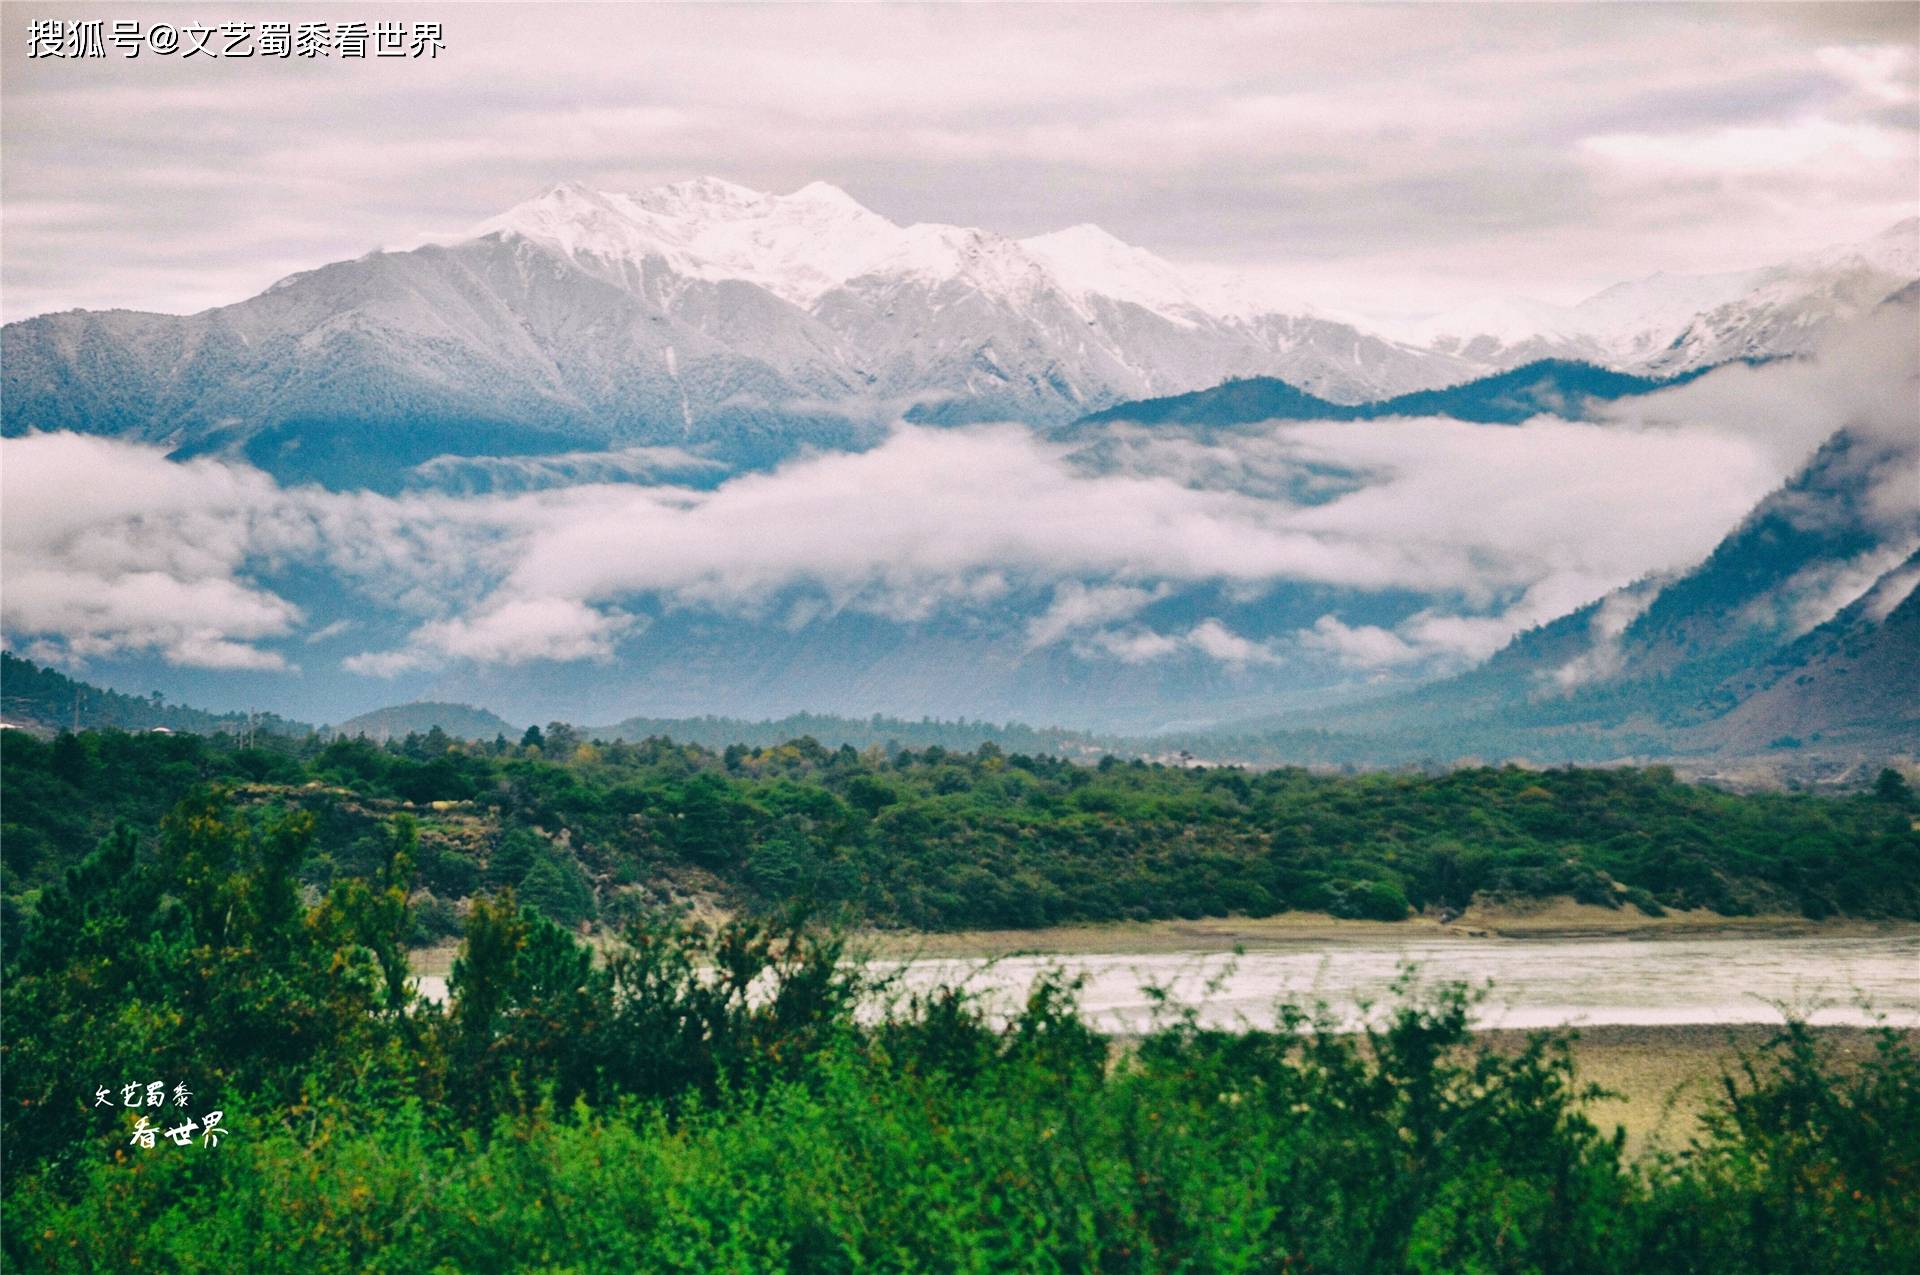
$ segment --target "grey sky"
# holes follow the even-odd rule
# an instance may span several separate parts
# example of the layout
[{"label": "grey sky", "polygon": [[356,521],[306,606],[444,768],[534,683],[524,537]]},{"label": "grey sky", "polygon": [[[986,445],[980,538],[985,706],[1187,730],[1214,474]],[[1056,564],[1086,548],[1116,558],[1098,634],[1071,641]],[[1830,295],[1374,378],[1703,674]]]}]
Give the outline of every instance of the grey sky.
[{"label": "grey sky", "polygon": [[24,57],[26,23],[44,17],[186,22],[261,21],[266,6],[11,3],[0,11],[5,318],[76,306],[187,311],[243,298],[290,272],[474,223],[560,179],[624,189],[706,173],[769,190],[827,179],[896,221],[945,220],[1021,235],[1088,220],[1177,261],[1253,275],[1277,293],[1378,312],[1416,311],[1509,292],[1567,301],[1626,276],[1742,267],[1879,231],[1920,204],[1920,8],[1913,5],[929,7],[276,4],[275,19],[441,21],[449,48],[437,61],[33,60]]}]

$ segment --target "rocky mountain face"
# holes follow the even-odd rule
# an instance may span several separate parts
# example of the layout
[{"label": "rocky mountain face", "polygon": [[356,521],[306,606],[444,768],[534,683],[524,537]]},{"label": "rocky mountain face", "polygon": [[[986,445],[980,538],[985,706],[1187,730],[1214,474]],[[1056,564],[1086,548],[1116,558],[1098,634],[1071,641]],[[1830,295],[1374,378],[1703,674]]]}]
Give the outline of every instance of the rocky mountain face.
[{"label": "rocky mountain face", "polygon": [[72,429],[170,444],[181,453],[242,455],[285,479],[378,486],[435,455],[517,455],[626,446],[693,446],[733,464],[760,464],[803,447],[855,446],[896,415],[940,423],[1006,418],[1056,425],[1126,401],[1195,391],[1235,378],[1269,376],[1343,406],[1444,386],[1551,355],[1664,376],[1729,358],[1790,352],[1915,277],[1911,224],[1863,247],[1736,277],[1626,284],[1527,334],[1430,332],[1424,342],[1392,338],[1314,313],[1285,313],[1185,277],[1172,266],[1089,225],[1019,240],[946,224],[899,226],[822,182],[777,196],[706,178],[624,195],[564,184],[446,242],[368,256],[291,276],[250,300],[188,316],[78,311],[37,317],[5,327],[4,431]]},{"label": "rocky mountain face", "polygon": [[1823,444],[1800,472],[1764,501],[1698,566],[1671,578],[1642,580],[1520,636],[1480,668],[1398,697],[1320,718],[1315,725],[1398,741],[1393,747],[1549,758],[1687,754],[1740,755],[1804,749],[1885,755],[1913,750],[1920,730],[1920,506],[1920,432],[1842,430]]},{"label": "rocky mountain face", "polygon": [[1830,620],[1791,643],[1767,661],[1730,679],[1721,690],[1734,706],[1712,725],[1711,736],[1723,747],[1745,753],[1768,747],[1797,748],[1848,741],[1858,736],[1915,740],[1920,734],[1920,620],[1920,557],[1918,553]]}]

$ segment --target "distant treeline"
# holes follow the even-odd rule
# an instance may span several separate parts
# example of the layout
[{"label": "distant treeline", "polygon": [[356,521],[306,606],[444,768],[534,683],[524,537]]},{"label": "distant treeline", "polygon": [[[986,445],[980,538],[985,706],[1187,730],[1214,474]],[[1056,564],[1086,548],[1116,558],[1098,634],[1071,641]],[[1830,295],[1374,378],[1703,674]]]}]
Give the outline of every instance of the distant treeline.
[{"label": "distant treeline", "polygon": [[[735,743],[766,747],[802,737],[857,747],[973,749],[988,742],[1010,751],[1097,757],[1102,751],[1138,751],[1148,745],[1058,728],[959,719],[911,719],[875,714],[865,718],[803,712],[776,719],[749,719],[709,715],[685,718],[634,716],[608,726],[564,727],[597,740],[671,738],[720,750]],[[263,732],[294,736],[316,732],[313,726],[265,712],[214,713],[166,702],[159,691],[143,696],[124,694],[71,678],[9,652],[0,652],[0,719],[48,736],[63,729],[175,730],[205,734]],[[316,730],[324,738],[365,736],[379,743],[437,729],[457,739],[479,742],[520,739],[524,729],[487,709],[459,703],[413,702],[374,710]]]},{"label": "distant treeline", "polygon": [[1316,775],[1297,769],[1189,768],[1107,758],[1092,766],[985,745],[972,751],[827,748],[806,737],[766,748],[735,744],[719,751],[663,739],[600,744],[562,726],[480,746],[435,732],[378,745],[366,740],[260,737],[251,748],[230,737],[83,732],[46,742],[10,734],[0,755],[6,907],[15,918],[119,824],[150,832],[177,803],[209,785],[228,785],[257,818],[275,809],[308,810],[316,820],[315,845],[302,870],[312,888],[375,871],[388,815],[409,808],[419,816],[421,844],[407,889],[418,896],[422,941],[456,929],[459,900],[506,887],[566,926],[620,922],[667,899],[705,892],[730,907],[763,912],[803,901],[871,924],[919,928],[1036,927],[1067,922],[1323,910],[1339,916],[1396,919],[1418,909],[1462,909],[1477,899],[1565,896],[1608,907],[1920,917],[1920,844],[1911,792],[1891,770],[1872,791],[1851,796],[1737,795],[1679,782],[1666,769],[1465,769],[1437,775]]},{"label": "distant treeline", "polygon": [[303,735],[314,729],[308,724],[287,720],[271,713],[213,713],[166,702],[158,690],[145,697],[116,692],[73,679],[8,652],[0,651],[0,718],[13,726],[52,731],[77,727],[87,729],[153,730],[157,728],[206,734],[246,732]]},{"label": "distant treeline", "polygon": [[803,738],[862,749],[876,746],[889,752],[934,747],[968,752],[989,743],[1009,753],[1100,755],[1099,739],[1087,733],[1008,722],[1003,724],[971,720],[907,719],[877,714],[867,718],[849,718],[831,714],[797,713],[778,719],[750,720],[726,717],[666,718],[632,717],[610,727],[585,728],[585,734],[596,740],[670,738],[716,750],[735,745],[764,748]]}]

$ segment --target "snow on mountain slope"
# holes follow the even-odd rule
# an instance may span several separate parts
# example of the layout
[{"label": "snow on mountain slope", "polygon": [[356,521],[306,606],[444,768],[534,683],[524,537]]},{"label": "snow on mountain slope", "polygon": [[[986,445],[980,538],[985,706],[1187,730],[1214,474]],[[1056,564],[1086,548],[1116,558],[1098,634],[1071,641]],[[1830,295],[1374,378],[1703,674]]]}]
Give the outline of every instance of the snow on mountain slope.
[{"label": "snow on mountain slope", "polygon": [[1753,287],[1739,297],[1702,311],[1683,326],[1665,348],[1644,362],[1652,370],[1668,372],[1741,358],[1806,352],[1832,327],[1871,310],[1920,275],[1920,218],[1907,218],[1865,244],[1833,246],[1754,273]]},{"label": "snow on mountain slope", "polygon": [[550,247],[621,283],[643,276],[650,259],[689,279],[749,281],[802,308],[813,308],[827,292],[871,275],[930,285],[961,281],[1001,301],[1029,302],[1042,290],[1054,289],[1080,303],[1093,296],[1128,302],[1173,319],[1251,317],[1258,310],[1250,301],[1188,279],[1173,265],[1088,223],[1016,241],[961,226],[922,223],[903,227],[867,209],[837,187],[817,181],[787,195],[762,193],[714,178],[701,178],[630,194],[594,191],[578,183],[562,184],[474,228],[454,241],[496,234],[516,235]]},{"label": "snow on mountain slope", "polygon": [[644,277],[650,259],[685,279],[747,281],[803,308],[851,278],[879,269],[939,271],[942,246],[927,236],[912,236],[826,183],[814,183],[786,196],[764,194],[714,178],[702,178],[629,194],[596,192],[578,183],[563,184],[486,221],[460,239],[513,234],[555,249],[598,274],[628,285]]},{"label": "snow on mountain slope", "polygon": [[1096,225],[1083,224],[1018,241],[1021,247],[1046,267],[1060,286],[1079,296],[1102,296],[1134,304],[1169,318],[1189,319],[1201,316],[1248,319],[1259,312],[1259,307],[1249,298],[1225,288],[1208,286],[1181,273],[1176,267],[1149,252],[1127,244]]},{"label": "snow on mountain slope", "polygon": [[704,444],[735,462],[758,463],[808,446],[847,446],[880,417],[907,409],[922,420],[1018,419],[1050,425],[1123,400],[1200,388],[1252,373],[1282,376],[1326,397],[1353,402],[1472,376],[1476,367],[1311,315],[1260,314],[1185,281],[1171,265],[1087,226],[1025,242],[962,226],[897,225],[822,182],[776,196],[708,178],[627,194],[562,184],[457,237],[299,272],[249,300],[188,316],[81,311],[36,317],[5,328],[5,430],[66,428],[168,442],[188,453],[240,453],[286,477],[356,484],[444,454],[495,455],[578,447]]},{"label": "snow on mountain slope", "polygon": [[707,177],[625,194],[561,184],[464,233],[406,252],[380,252],[293,275],[250,300],[188,316],[73,311],[7,325],[4,430],[71,428],[169,442],[187,452],[240,452],[288,477],[354,482],[439,455],[510,455],[538,449],[700,444],[743,464],[853,440],[892,412],[939,423],[1002,418],[1057,425],[1120,402],[1202,390],[1236,377],[1269,376],[1338,404],[1371,401],[1462,382],[1542,357],[1581,359],[1630,371],[1673,372],[1724,359],[1799,352],[1824,330],[1910,281],[1915,259],[1911,221],[1877,240],[1734,277],[1657,277],[1609,290],[1575,307],[1506,306],[1407,341],[1297,306],[1278,311],[1085,224],[1021,240],[951,224],[898,225],[824,182],[776,195]]},{"label": "snow on mountain slope", "polygon": [[1202,387],[1233,376],[1263,372],[1287,377],[1320,394],[1353,401],[1461,379],[1481,370],[1468,362],[1416,349],[1314,313],[1272,314],[1235,290],[1190,278],[1173,265],[1090,224],[1017,240],[970,228],[932,223],[899,226],[819,181],[787,195],[764,194],[711,177],[626,195],[561,185],[474,229],[468,238],[517,237],[554,249],[582,268],[672,310],[684,280],[738,281],[764,289],[825,324],[839,339],[853,381],[884,397],[941,401],[931,414],[965,418],[1010,413],[1050,420],[1131,397]]},{"label": "snow on mountain slope", "polygon": [[1411,343],[1500,366],[1549,357],[1576,358],[1627,371],[1671,374],[1734,359],[1804,353],[1832,326],[1863,314],[1920,275],[1920,219],[1908,218],[1864,243],[1835,245],[1768,267],[1704,275],[1660,274],[1612,286],[1570,307],[1516,297],[1462,308],[1405,326],[1398,334]]}]

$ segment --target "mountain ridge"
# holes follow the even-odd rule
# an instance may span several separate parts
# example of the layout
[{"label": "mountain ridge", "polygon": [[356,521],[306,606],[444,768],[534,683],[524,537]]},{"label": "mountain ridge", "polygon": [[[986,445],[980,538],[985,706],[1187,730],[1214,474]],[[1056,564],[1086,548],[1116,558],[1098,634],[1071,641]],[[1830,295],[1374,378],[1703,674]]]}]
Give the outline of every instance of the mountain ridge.
[{"label": "mountain ridge", "polygon": [[1574,420],[1585,419],[1595,404],[1676,387],[1713,369],[1705,367],[1666,377],[1638,376],[1575,360],[1543,359],[1446,387],[1409,393],[1368,403],[1342,404],[1319,398],[1275,377],[1245,378],[1185,394],[1116,405],[1073,422],[1077,426],[1113,423],[1233,426],[1272,420],[1373,420],[1391,417],[1442,416],[1478,423],[1518,424],[1543,413]]},{"label": "mountain ridge", "polygon": [[[294,273],[254,297],[187,316],[75,310],[6,325],[3,432],[73,429],[166,444],[184,455],[240,455],[286,480],[373,487],[436,455],[485,456],[651,445],[702,446],[734,466],[759,466],[801,449],[858,447],[896,416],[942,425],[1008,418],[1054,427],[1121,403],[1267,375],[1342,406],[1450,386],[1543,357],[1608,363],[1608,350],[1564,341],[1421,346],[1313,312],[1283,312],[1190,278],[1169,263],[1086,224],[1023,239],[930,222],[901,227],[821,182],[778,196],[705,178],[627,195],[564,184],[460,235]],[[1864,252],[1758,272],[1750,306],[1725,300],[1642,362],[1613,371],[1663,377],[1734,358],[1798,353],[1834,322],[1906,284],[1905,255]]]},{"label": "mountain ridge", "polygon": [[1822,444],[1801,470],[1756,506],[1699,565],[1669,576],[1640,580],[1517,636],[1482,665],[1443,680],[1344,709],[1223,726],[1213,738],[1268,738],[1342,757],[1350,747],[1371,748],[1377,758],[1488,755],[1584,761],[1676,756],[1751,756],[1787,750],[1835,750],[1892,759],[1920,750],[1920,617],[1920,507],[1884,514],[1882,483],[1920,478],[1914,440],[1872,438],[1845,429]]}]

